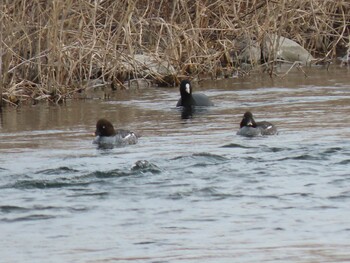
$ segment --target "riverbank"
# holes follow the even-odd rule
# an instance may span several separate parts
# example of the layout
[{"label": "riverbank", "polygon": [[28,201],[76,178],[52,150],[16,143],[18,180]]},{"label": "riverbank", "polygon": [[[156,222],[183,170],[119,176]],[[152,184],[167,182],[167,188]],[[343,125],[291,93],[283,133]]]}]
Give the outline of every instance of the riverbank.
[{"label": "riverbank", "polygon": [[[239,1],[170,1],[115,1],[98,1],[68,0],[45,2],[36,1],[28,2],[16,0],[1,4],[1,71],[2,79],[0,86],[3,101],[17,106],[22,101],[32,101],[49,100],[56,102],[69,98],[86,89],[102,85],[108,85],[113,89],[128,89],[127,81],[140,78],[146,79],[153,85],[168,86],[177,85],[179,79],[185,77],[208,76],[212,78],[219,78],[245,75],[252,71],[259,70],[265,72],[273,77],[275,63],[280,60],[278,47],[282,36],[294,41],[306,50],[314,59],[309,63],[329,62],[345,54],[349,44],[350,4],[344,1],[317,0],[313,1]],[[266,53],[266,37],[275,35],[274,42]]]}]

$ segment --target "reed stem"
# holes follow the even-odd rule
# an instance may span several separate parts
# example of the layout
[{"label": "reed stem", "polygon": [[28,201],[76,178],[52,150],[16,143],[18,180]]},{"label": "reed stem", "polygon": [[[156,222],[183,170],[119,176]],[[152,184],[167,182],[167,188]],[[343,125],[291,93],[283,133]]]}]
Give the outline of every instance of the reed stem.
[{"label": "reed stem", "polygon": [[[52,92],[66,98],[73,95],[75,90],[81,90],[85,83],[97,79],[105,83],[115,83],[119,84],[134,78],[147,78],[157,82],[173,83],[184,75],[211,76],[215,77],[230,69],[239,71],[241,62],[237,58],[243,43],[260,46],[264,41],[264,36],[272,33],[278,35],[275,41],[282,36],[296,41],[317,57],[331,59],[336,57],[338,50],[345,49],[349,42],[350,6],[347,1],[321,0],[306,1],[302,0],[289,1],[231,0],[214,1],[208,0],[175,0],[171,1],[157,0],[106,0],[102,1],[64,0],[40,1],[2,0],[0,19],[0,95],[11,102],[13,96],[19,100],[48,98]],[[143,54],[160,64],[170,64],[174,69],[169,82],[168,77],[150,69],[148,63],[142,63],[135,58]],[[276,58],[276,49],[266,62],[270,67],[270,73],[273,77],[274,62]],[[0,96],[0,105],[3,100]]]}]

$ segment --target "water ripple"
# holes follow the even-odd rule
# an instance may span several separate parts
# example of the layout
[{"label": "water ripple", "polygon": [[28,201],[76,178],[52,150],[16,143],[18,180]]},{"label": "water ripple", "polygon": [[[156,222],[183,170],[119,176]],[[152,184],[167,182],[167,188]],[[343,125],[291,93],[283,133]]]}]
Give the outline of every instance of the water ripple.
[{"label": "water ripple", "polygon": [[[325,71],[307,79],[297,78],[292,86],[288,79],[290,75],[283,79],[240,78],[224,80],[226,87],[221,87],[215,81],[209,92],[217,106],[188,120],[179,119],[181,112],[172,108],[179,96],[178,89],[159,89],[154,87],[136,92],[118,90],[115,101],[66,101],[69,106],[21,107],[13,111],[4,108],[1,118],[0,173],[0,229],[2,236],[0,240],[1,260],[10,262],[37,261],[44,262],[48,258],[58,262],[87,262],[132,261],[167,262],[172,261],[195,262],[230,262],[234,259],[239,262],[326,262],[345,261],[349,258],[349,199],[350,129],[344,124],[349,123],[349,95],[348,68],[337,76],[344,78],[343,84],[335,86]],[[102,116],[111,119],[117,127],[140,131],[143,135],[135,146],[100,150],[91,144],[92,139],[89,134],[93,132],[96,120]],[[238,127],[245,110],[252,110],[258,120],[272,121],[280,130],[279,135],[248,139],[237,136],[233,130]]]},{"label": "water ripple", "polygon": [[26,221],[43,220],[46,220],[55,218],[56,217],[52,215],[40,214],[32,214],[34,215],[29,215],[21,217],[13,218],[5,218],[0,221],[6,222],[13,223],[13,222]]},{"label": "water ripple", "polygon": [[71,173],[75,173],[79,172],[78,170],[63,166],[64,167],[62,167],[47,169],[36,172],[36,174],[53,175],[57,175]]},{"label": "water ripple", "polygon": [[90,184],[89,182],[64,181],[58,180],[51,180],[53,181],[47,180],[19,180],[13,184],[5,186],[3,187],[6,188],[29,189],[36,189],[57,188],[73,187],[77,186],[86,186]]}]

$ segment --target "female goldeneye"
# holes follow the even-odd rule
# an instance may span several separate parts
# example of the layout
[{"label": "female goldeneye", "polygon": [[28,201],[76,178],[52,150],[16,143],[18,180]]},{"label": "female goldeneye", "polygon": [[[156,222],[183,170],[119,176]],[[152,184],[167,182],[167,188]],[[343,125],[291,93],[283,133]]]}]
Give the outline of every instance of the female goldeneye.
[{"label": "female goldeneye", "polygon": [[198,106],[212,106],[214,105],[209,98],[205,95],[200,93],[192,94],[192,86],[189,80],[182,80],[180,84],[180,93],[181,97],[178,101],[176,107],[183,106],[183,107]]},{"label": "female goldeneye", "polygon": [[122,146],[132,144],[137,144],[139,135],[135,133],[128,130],[119,129],[115,130],[112,124],[108,120],[104,119],[99,119],[96,124],[96,128],[95,135],[96,137],[93,142],[94,144],[98,144],[100,146]]},{"label": "female goldeneye", "polygon": [[265,135],[273,135],[277,134],[277,128],[271,123],[266,121],[256,122],[255,121],[251,112],[246,112],[244,115],[242,120],[240,124],[240,128],[238,132],[237,131],[237,135],[240,135],[250,137]]}]

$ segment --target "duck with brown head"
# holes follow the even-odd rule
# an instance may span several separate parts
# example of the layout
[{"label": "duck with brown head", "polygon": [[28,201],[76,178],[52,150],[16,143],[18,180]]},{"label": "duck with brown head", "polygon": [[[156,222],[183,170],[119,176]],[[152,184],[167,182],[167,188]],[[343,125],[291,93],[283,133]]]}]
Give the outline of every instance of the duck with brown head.
[{"label": "duck with brown head", "polygon": [[237,135],[240,135],[248,137],[252,137],[266,135],[273,135],[277,134],[277,128],[271,123],[266,121],[256,122],[255,121],[252,113],[248,111],[247,113],[246,111],[241,122],[239,132],[238,130]]},{"label": "duck with brown head", "polygon": [[138,141],[139,135],[133,132],[128,130],[120,129],[115,130],[111,122],[105,119],[99,119],[96,124],[96,128],[95,135],[96,137],[93,142],[94,144],[98,144],[100,146],[123,146],[132,144],[136,144]]}]

